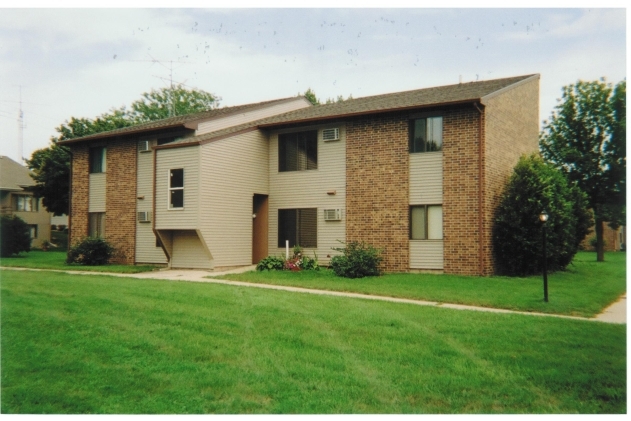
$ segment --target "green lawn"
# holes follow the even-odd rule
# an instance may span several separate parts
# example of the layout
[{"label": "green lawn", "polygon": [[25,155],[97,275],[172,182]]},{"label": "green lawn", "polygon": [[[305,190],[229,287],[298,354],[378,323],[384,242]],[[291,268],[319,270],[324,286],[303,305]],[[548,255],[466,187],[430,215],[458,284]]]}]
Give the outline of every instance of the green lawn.
[{"label": "green lawn", "polygon": [[315,272],[311,271],[295,272],[282,271],[270,272],[249,272],[241,274],[222,275],[220,278],[247,282],[294,286],[406,298],[518,310],[561,314],[588,317],[596,316],[607,306],[617,300],[626,290],[626,253],[607,253],[605,262],[597,262],[595,253],[580,251],[566,271],[549,274],[549,303],[543,301],[543,283],[541,275],[525,278],[460,276],[439,274],[388,274],[383,276],[358,279],[349,279],[337,277],[330,271],[326,270]]},{"label": "green lawn", "polygon": [[30,252],[21,254],[15,257],[4,257],[0,259],[0,266],[9,267],[19,267],[35,269],[75,270],[80,271],[108,272],[123,273],[136,273],[156,270],[157,266],[147,265],[129,265],[111,264],[100,266],[88,266],[75,264],[69,265],[65,263],[67,251],[53,250],[45,252],[40,250],[31,250]]},{"label": "green lawn", "polygon": [[319,413],[626,413],[626,326],[586,321],[464,311],[338,297],[320,296],[210,284],[140,280],[107,276],[5,270],[1,272],[2,413]]}]

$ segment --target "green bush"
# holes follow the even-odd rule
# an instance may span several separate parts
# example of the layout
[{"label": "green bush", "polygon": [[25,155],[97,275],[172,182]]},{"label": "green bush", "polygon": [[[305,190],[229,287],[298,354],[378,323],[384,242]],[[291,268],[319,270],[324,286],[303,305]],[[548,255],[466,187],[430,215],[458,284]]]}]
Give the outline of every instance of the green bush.
[{"label": "green bush", "polygon": [[256,268],[257,271],[261,271],[268,270],[268,271],[275,270],[283,270],[285,262],[284,258],[272,256],[268,256],[260,261],[257,265]]},{"label": "green bush", "polygon": [[106,265],[114,252],[114,248],[102,238],[94,238],[88,237],[71,247],[67,255],[66,263],[70,264],[74,263],[91,266]]},{"label": "green bush", "polygon": [[593,222],[591,214],[586,207],[586,196],[575,186],[569,184],[563,174],[547,164],[539,156],[533,155],[528,157],[522,156],[509,180],[496,211],[493,232],[493,251],[498,272],[510,276],[524,276],[539,273],[543,270],[543,227],[539,219],[540,213],[545,210],[550,217],[545,225],[547,237],[547,255],[548,269],[552,271],[564,269],[572,260]]},{"label": "green bush", "polygon": [[23,220],[16,216],[9,216],[5,215],[0,218],[0,256],[7,257],[18,254],[23,251],[26,252],[30,251],[31,239],[29,225]]},{"label": "green bush", "polygon": [[330,260],[330,265],[337,276],[349,278],[361,278],[367,276],[376,276],[380,275],[379,265],[383,259],[380,255],[381,251],[369,245],[362,242],[350,242],[343,248],[333,248],[334,250],[342,252],[344,254],[335,256]]}]

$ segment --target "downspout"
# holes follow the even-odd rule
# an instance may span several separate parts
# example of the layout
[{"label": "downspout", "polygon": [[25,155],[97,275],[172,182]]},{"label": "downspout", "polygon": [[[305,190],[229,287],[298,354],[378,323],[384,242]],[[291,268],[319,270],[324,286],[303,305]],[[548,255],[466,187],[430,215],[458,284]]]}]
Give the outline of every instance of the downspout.
[{"label": "downspout", "polygon": [[484,252],[483,247],[484,243],[483,220],[484,212],[483,214],[484,198],[484,161],[483,157],[484,147],[483,129],[484,113],[483,111],[477,103],[473,103],[474,106],[479,113],[479,132],[478,137],[479,141],[478,162],[478,166],[479,172],[478,176],[479,180],[479,195],[478,199],[479,213],[478,230],[479,228],[479,275],[484,276]]},{"label": "downspout", "polygon": [[70,166],[69,175],[68,198],[68,233],[67,252],[69,251],[72,243],[72,219],[73,219],[71,210],[72,208],[72,191],[73,169],[74,157],[70,147],[68,147],[68,152],[70,155]]}]

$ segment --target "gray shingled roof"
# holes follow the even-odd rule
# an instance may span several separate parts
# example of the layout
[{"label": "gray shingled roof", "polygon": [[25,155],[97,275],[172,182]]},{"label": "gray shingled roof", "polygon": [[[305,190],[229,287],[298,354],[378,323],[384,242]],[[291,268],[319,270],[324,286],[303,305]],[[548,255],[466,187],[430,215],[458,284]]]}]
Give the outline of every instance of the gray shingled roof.
[{"label": "gray shingled roof", "polygon": [[29,169],[12,160],[6,156],[0,156],[0,190],[22,191],[24,187],[30,187],[36,185],[35,181],[31,178]]},{"label": "gray shingled roof", "polygon": [[484,97],[488,96],[517,83],[538,75],[521,76],[477,82],[473,82],[408,91],[378,95],[347,100],[339,103],[327,104],[305,108],[251,122],[188,138],[183,138],[160,147],[163,148],[174,147],[179,145],[196,144],[222,138],[246,130],[256,128],[271,128],[296,123],[332,119],[357,115],[372,114],[382,112],[429,107],[450,104],[457,104],[483,101]]},{"label": "gray shingled roof", "polygon": [[270,127],[285,124],[350,116],[433,106],[479,101],[484,97],[495,92],[536,75],[522,76],[485,81],[464,83],[379,95],[353,99],[337,103],[296,110],[288,113],[268,118],[259,122],[258,127]]},{"label": "gray shingled roof", "polygon": [[153,121],[136,125],[95,134],[66,140],[58,142],[62,144],[73,143],[80,141],[97,139],[150,131],[169,128],[175,128],[182,127],[188,123],[199,120],[210,120],[223,117],[274,104],[297,99],[292,97],[236,106],[219,108],[197,113],[178,116],[160,120]]}]

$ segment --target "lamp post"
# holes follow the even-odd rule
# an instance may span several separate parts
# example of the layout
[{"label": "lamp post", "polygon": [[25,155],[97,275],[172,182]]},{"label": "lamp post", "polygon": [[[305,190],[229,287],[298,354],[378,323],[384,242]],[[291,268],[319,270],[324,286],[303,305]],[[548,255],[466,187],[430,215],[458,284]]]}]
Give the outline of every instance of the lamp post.
[{"label": "lamp post", "polygon": [[544,293],[544,301],[548,303],[548,291],[547,268],[547,263],[546,240],[546,223],[548,219],[548,215],[544,209],[539,216],[540,221],[542,222],[543,238],[543,271]]}]

